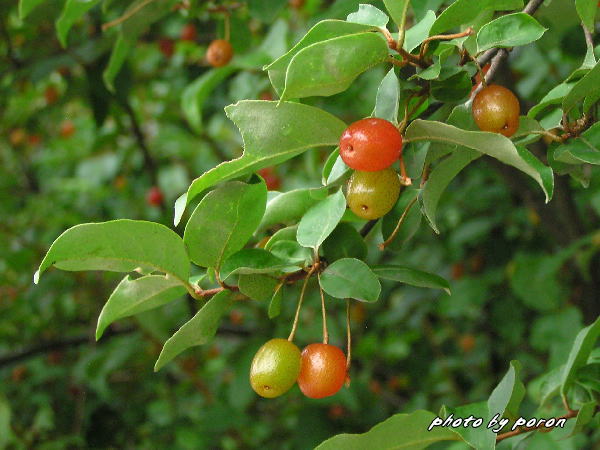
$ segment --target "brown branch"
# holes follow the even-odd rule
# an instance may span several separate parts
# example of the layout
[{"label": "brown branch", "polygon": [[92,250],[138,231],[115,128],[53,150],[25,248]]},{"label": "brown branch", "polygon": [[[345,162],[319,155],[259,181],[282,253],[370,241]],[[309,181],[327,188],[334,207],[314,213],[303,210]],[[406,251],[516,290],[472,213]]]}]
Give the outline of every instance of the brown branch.
[{"label": "brown branch", "polygon": [[437,35],[431,36],[425,39],[421,44],[421,48],[419,58],[423,61],[430,42],[436,40],[450,40],[471,35],[474,31],[472,27],[469,27],[462,32],[453,34],[443,35]]},{"label": "brown branch", "polygon": [[413,205],[415,204],[418,198],[418,195],[415,196],[406,207],[401,216],[395,228],[391,234],[383,243],[379,244],[379,249],[383,251],[390,243],[392,243],[400,229]]},{"label": "brown branch", "polygon": [[120,24],[130,18],[149,4],[155,0],[146,0],[132,8],[128,10],[120,17],[112,21],[106,23],[102,25],[102,31],[105,31],[110,28]]}]

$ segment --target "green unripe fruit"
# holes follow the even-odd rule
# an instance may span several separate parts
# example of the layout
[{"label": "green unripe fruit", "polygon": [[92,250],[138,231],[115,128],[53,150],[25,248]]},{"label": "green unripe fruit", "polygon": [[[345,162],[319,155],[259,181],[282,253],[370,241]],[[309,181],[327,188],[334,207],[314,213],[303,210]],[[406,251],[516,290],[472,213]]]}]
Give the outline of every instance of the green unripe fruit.
[{"label": "green unripe fruit", "polygon": [[401,183],[398,174],[391,167],[380,171],[372,172],[355,171],[348,182],[346,198],[349,207],[357,216],[369,220],[377,219],[385,215],[393,208],[397,201],[401,190]]},{"label": "green unripe fruit", "polygon": [[250,372],[250,382],[253,389],[257,394],[263,397],[270,398],[278,397],[288,391],[295,383],[300,372],[301,364],[301,354],[299,348],[294,344],[286,339],[276,338],[268,341],[258,350],[252,362]]}]

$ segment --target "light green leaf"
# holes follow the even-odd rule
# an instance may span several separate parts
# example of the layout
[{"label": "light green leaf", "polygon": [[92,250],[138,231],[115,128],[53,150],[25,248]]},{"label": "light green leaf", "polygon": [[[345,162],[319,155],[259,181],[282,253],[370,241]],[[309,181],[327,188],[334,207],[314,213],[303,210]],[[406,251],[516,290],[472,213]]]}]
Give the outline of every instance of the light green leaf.
[{"label": "light green leaf", "polygon": [[568,163],[587,163],[596,165],[600,165],[600,121],[576,138],[569,139],[560,145],[555,151],[554,156],[557,161]]},{"label": "light green leaf", "polygon": [[449,6],[442,12],[433,25],[429,34],[434,35],[440,34],[463,25],[467,26],[472,24],[480,14],[487,10],[496,11],[503,11],[514,10],[523,8],[523,0],[457,0]]},{"label": "light green leaf", "polygon": [[581,330],[576,337],[572,347],[566,364],[562,374],[561,395],[564,397],[574,380],[577,370],[581,367],[585,365],[591,352],[595,346],[600,334],[600,316],[590,325]]},{"label": "light green leaf", "polygon": [[397,414],[378,424],[366,433],[360,434],[339,434],[321,443],[315,450],[362,450],[370,448],[379,450],[394,449],[421,450],[437,442],[446,441],[462,441],[461,436],[451,429],[444,427],[436,427],[428,432],[428,427],[437,416],[429,411],[418,410],[408,414]]},{"label": "light green leaf", "polygon": [[278,240],[270,246],[270,251],[276,256],[291,264],[297,265],[303,267],[311,264],[312,258],[312,253],[310,249],[302,246],[294,240]]},{"label": "light green leaf", "polygon": [[586,113],[592,105],[600,99],[600,61],[586,75],[576,82],[572,89],[565,95],[562,104],[563,111],[567,113],[581,101],[585,99],[586,100],[584,105],[583,112]]},{"label": "light green leaf", "polygon": [[240,130],[244,143],[244,153],[240,158],[225,162],[206,172],[192,182],[184,199],[178,200],[175,219],[175,224],[179,223],[184,209],[181,205],[188,204],[195,197],[214,184],[241,176],[271,165],[278,164],[302,153],[308,149],[322,146],[337,145],[340,136],[346,127],[345,123],[332,115],[318,108],[297,103],[283,102],[277,107],[277,102],[247,100],[225,107],[225,112]]},{"label": "light green leaf", "polygon": [[117,286],[104,306],[98,319],[96,334],[96,341],[100,338],[107,327],[112,323],[119,319],[137,314],[163,305],[185,294],[187,289],[182,285],[180,280],[159,275],[148,275],[135,279],[127,275]]},{"label": "light green leaf", "polygon": [[199,266],[219,268],[225,259],[242,248],[253,234],[261,221],[265,209],[267,190],[262,180],[260,183],[250,184],[239,182],[231,182],[223,185],[206,195],[194,210],[186,226],[184,234],[184,241],[187,247],[192,261]]},{"label": "light green leaf", "polygon": [[403,47],[406,51],[411,52],[416,48],[429,36],[431,28],[436,20],[436,15],[434,11],[428,10],[423,19],[406,31]]},{"label": "light green leaf", "polygon": [[385,119],[395,124],[398,124],[398,111],[400,96],[400,85],[393,68],[392,67],[383,79],[378,89],[375,107],[371,117],[375,117]]},{"label": "light green leaf", "polygon": [[392,19],[395,22],[399,29],[402,29],[405,25],[405,21],[408,7],[410,3],[410,0],[384,0],[384,4]]},{"label": "light green leaf", "polygon": [[274,292],[279,283],[278,280],[267,275],[259,274],[246,274],[239,276],[238,285],[240,292],[254,300],[267,302],[271,299]]},{"label": "light green leaf", "polygon": [[228,65],[223,67],[212,69],[206,72],[186,87],[181,96],[181,108],[192,129],[199,133],[201,132],[203,127],[202,122],[202,110],[204,103],[215,88],[220,83],[238,69],[232,65]]},{"label": "light green leaf", "polygon": [[565,96],[570,92],[573,87],[575,83],[561,83],[555,87],[545,95],[542,99],[538,104],[531,108],[527,114],[528,117],[533,118],[537,117],[546,107],[555,104],[560,104]]},{"label": "light green leaf", "polygon": [[89,10],[97,4],[100,0],[67,0],[64,5],[60,16],[56,22],[56,28],[59,41],[63,47],[67,47],[67,39],[69,31],[73,25],[75,23]]},{"label": "light green leaf", "polygon": [[598,0],[575,0],[575,4],[576,10],[582,22],[589,31],[593,33],[595,29],[595,18],[598,7]]},{"label": "light green leaf", "polygon": [[384,38],[378,33],[367,32],[334,38],[313,44],[299,51],[292,59],[287,69],[284,89],[281,99],[299,98],[314,96],[330,96],[343,91],[347,89],[356,77],[368,69],[386,60],[388,56],[388,47]]},{"label": "light green leaf", "polygon": [[282,193],[275,196],[267,202],[266,210],[260,225],[259,229],[267,228],[279,224],[286,224],[299,219],[304,215],[309,208],[327,196],[327,188],[302,188]]},{"label": "light green leaf", "polygon": [[471,162],[481,156],[479,153],[473,150],[460,147],[451,154],[451,155],[436,166],[432,170],[422,191],[420,200],[422,205],[423,212],[434,231],[439,234],[439,230],[436,223],[436,213],[438,204],[443,193],[452,180]]},{"label": "light green leaf", "polygon": [[182,240],[175,232],[160,224],[150,222],[123,219],[100,223],[81,224],[68,229],[55,240],[42,261],[34,277],[36,285],[40,276],[51,264],[62,270],[74,271],[87,270],[102,270],[118,272],[131,272],[139,268],[150,269],[171,275],[181,280],[185,280],[189,277],[190,265]]},{"label": "light green leaf", "polygon": [[504,15],[484,25],[479,31],[477,35],[477,41],[478,51],[482,52],[491,48],[502,48],[520,46],[528,44],[537,40],[543,35],[546,29],[537,22],[531,15],[524,13],[516,13]]},{"label": "light green leaf", "polygon": [[233,294],[228,290],[224,290],[214,296],[197,312],[193,318],[186,323],[170,338],[165,343],[153,370],[158,371],[179,354],[190,347],[202,345],[210,342],[216,333],[220,322],[223,315],[227,313],[232,306],[233,302]]},{"label": "light green leaf", "polygon": [[272,296],[268,309],[268,316],[271,320],[276,317],[280,314],[281,310],[281,304],[283,296],[283,283],[278,285]]},{"label": "light green leaf", "polygon": [[349,177],[351,173],[351,169],[345,163],[339,154],[338,154],[333,165],[326,181],[326,186],[333,186],[338,185],[346,181]]},{"label": "light green leaf", "polygon": [[288,261],[282,259],[268,251],[258,248],[243,249],[235,253],[225,260],[222,266],[220,274],[221,280],[225,280],[230,276],[234,274],[261,274],[278,272],[283,271],[290,271],[299,270],[299,266],[290,264]]},{"label": "light green leaf", "polygon": [[526,150],[517,149],[509,139],[499,134],[486,132],[462,130],[453,126],[438,122],[417,119],[413,121],[406,131],[406,137],[412,141],[427,140],[459,145],[493,157],[506,164],[513,166],[533,178],[542,188],[546,196],[546,203],[551,199],[553,190],[553,174],[550,168],[537,163],[533,164],[533,156]]},{"label": "light green leaf", "polygon": [[34,9],[40,4],[47,0],[19,0],[19,17],[21,20],[25,18]]},{"label": "light green leaf", "polygon": [[383,28],[387,25],[389,18],[386,14],[374,6],[369,4],[359,4],[359,8],[358,11],[352,13],[347,16],[347,22],[355,23]]},{"label": "light green leaf", "polygon": [[352,298],[358,300],[369,302],[374,302],[378,300],[381,289],[380,281],[367,264],[360,260],[352,258],[344,258],[338,260],[331,264],[324,270],[320,276],[320,285],[326,293],[336,298]]},{"label": "light green leaf", "polygon": [[597,401],[593,400],[585,403],[579,408],[579,411],[575,419],[575,424],[571,434],[572,436],[581,432],[585,426],[591,422],[596,412],[596,409],[598,405]]},{"label": "light green leaf", "polygon": [[[493,450],[495,447],[495,440],[496,434],[484,425],[478,428],[470,427],[458,427],[454,430],[461,436],[463,440],[473,448],[479,450]],[[442,407],[441,416],[445,419],[451,414],[456,418],[466,418],[471,416],[484,418],[485,425],[485,418],[489,418],[493,417],[489,410],[486,402],[478,402],[455,407]]]},{"label": "light green leaf", "polygon": [[302,218],[298,226],[297,235],[297,240],[300,245],[312,248],[316,250],[335,228],[340,221],[346,209],[346,201],[342,191],[338,190],[337,192],[322,200],[310,208]]},{"label": "light green leaf", "polygon": [[511,361],[509,369],[503,378],[493,391],[488,399],[488,411],[492,417],[496,414],[506,417],[517,418],[520,405],[525,395],[525,387],[519,377],[521,365],[518,361]]},{"label": "light green leaf", "polygon": [[301,50],[313,44],[331,39],[337,37],[368,31],[373,29],[373,27],[339,20],[324,20],[312,27],[300,41],[285,54],[264,68],[268,71],[269,77],[273,86],[278,93],[282,92],[285,86],[286,73],[288,66],[295,55]]},{"label": "light green leaf", "polygon": [[10,405],[4,394],[0,394],[0,449],[6,448],[11,439],[13,433],[10,425],[11,419],[11,410]]},{"label": "light green leaf", "polygon": [[372,267],[373,272],[380,278],[395,281],[413,286],[445,290],[444,291],[450,295],[451,295],[450,286],[447,280],[435,274],[404,266],[396,265],[380,265]]}]

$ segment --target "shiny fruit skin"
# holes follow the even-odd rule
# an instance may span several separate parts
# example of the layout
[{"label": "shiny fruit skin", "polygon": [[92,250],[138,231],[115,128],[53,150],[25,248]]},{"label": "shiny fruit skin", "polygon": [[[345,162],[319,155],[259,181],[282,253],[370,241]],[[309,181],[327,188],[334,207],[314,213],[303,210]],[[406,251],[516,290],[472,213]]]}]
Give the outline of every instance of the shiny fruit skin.
[{"label": "shiny fruit skin", "polygon": [[382,170],[389,167],[400,157],[402,149],[402,136],[396,127],[389,121],[377,118],[367,118],[352,123],[343,133],[340,140],[340,156],[349,167],[356,170],[373,172]]},{"label": "shiny fruit skin", "polygon": [[268,191],[278,191],[281,187],[281,180],[275,171],[274,167],[269,167],[258,170],[258,173],[265,181],[266,186]]},{"label": "shiny fruit skin", "polygon": [[296,381],[300,372],[301,362],[301,356],[299,348],[293,343],[285,339],[277,338],[268,341],[257,351],[252,362],[250,370],[250,383],[254,391],[259,395],[266,398],[274,398],[280,396],[292,388]]},{"label": "shiny fruit skin", "polygon": [[393,168],[388,168],[383,170],[375,172],[371,172],[355,171],[348,182],[346,197],[348,205],[353,212],[358,216],[364,219],[371,220],[379,218],[385,215],[393,208],[397,201],[401,190],[401,183],[398,175]]},{"label": "shiny fruit skin", "polygon": [[518,100],[514,94],[508,89],[502,86],[496,85],[489,85],[478,93],[473,100],[472,111],[474,119],[480,130],[499,133],[507,137],[511,136],[517,131],[519,124],[520,105]]},{"label": "shiny fruit skin", "polygon": [[298,385],[305,396],[316,399],[331,396],[338,392],[344,384],[346,377],[346,358],[342,350],[334,345],[318,343],[307,345],[302,352],[302,364],[298,380]]},{"label": "shiny fruit skin", "polygon": [[152,186],[149,190],[147,194],[147,203],[152,206],[160,206],[163,202],[164,198],[162,193],[160,189],[156,186]]},{"label": "shiny fruit skin", "polygon": [[207,50],[206,57],[209,64],[214,67],[221,67],[227,65],[231,59],[233,55],[233,49],[231,45],[228,41],[222,39],[218,39],[211,42]]},{"label": "shiny fruit skin", "polygon": [[184,41],[189,41],[193,42],[196,41],[197,37],[197,32],[196,27],[192,24],[187,24],[182,28],[180,38]]}]

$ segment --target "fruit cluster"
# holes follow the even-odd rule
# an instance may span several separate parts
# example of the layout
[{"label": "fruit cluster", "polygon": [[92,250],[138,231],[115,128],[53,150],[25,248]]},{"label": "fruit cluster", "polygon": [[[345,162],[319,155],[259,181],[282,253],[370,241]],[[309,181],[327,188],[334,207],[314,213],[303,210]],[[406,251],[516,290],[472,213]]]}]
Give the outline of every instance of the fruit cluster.
[{"label": "fruit cluster", "polygon": [[339,347],[323,343],[313,343],[304,348],[302,352],[291,340],[276,338],[268,341],[260,348],[254,357],[250,371],[250,383],[255,392],[263,397],[270,398],[277,397],[287,392],[297,382],[303,394],[308,397],[316,399],[331,396],[340,390],[347,377],[347,363],[345,355]]}]

